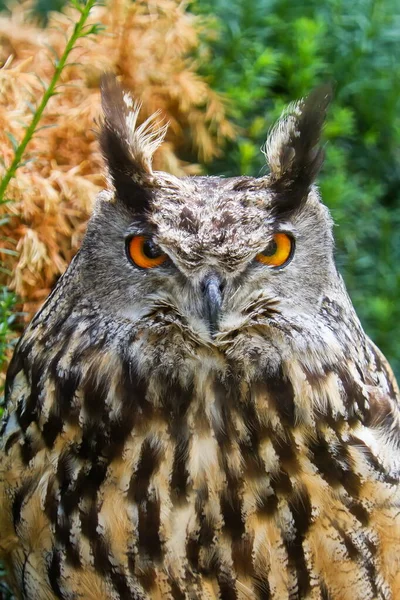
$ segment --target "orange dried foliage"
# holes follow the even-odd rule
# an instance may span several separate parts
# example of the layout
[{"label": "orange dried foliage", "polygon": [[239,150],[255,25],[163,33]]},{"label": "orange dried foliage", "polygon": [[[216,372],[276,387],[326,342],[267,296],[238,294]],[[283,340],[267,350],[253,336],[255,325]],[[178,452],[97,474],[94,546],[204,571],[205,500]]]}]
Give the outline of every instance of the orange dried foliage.
[{"label": "orange dried foliage", "polygon": [[[166,140],[155,156],[154,167],[181,175],[198,172],[198,165],[185,163],[177,157],[179,153],[191,150],[204,162],[217,155],[223,139],[233,136],[233,128],[227,119],[223,102],[196,73],[194,60],[187,57],[198,43],[202,25],[200,19],[185,11],[185,4],[177,0],[110,0],[107,6],[95,8],[90,22],[100,22],[106,27],[105,32],[93,38],[83,38],[73,52],[71,61],[77,61],[64,70],[58,95],[51,98],[40,125],[53,127],[41,129],[29,144],[26,157],[33,158],[17,170],[17,177],[11,181],[6,194],[13,202],[0,207],[0,219],[5,213],[14,215],[10,223],[2,228],[2,234],[11,239],[1,244],[18,251],[19,257],[3,255],[3,265],[12,271],[12,276],[1,275],[0,284],[9,285],[23,299],[23,309],[29,318],[48,294],[57,277],[63,272],[79,246],[96,192],[105,185],[103,164],[96,138],[96,124],[100,111],[99,86],[101,75],[108,70],[116,73],[124,84],[143,104],[141,120],[160,109],[162,118],[171,122]],[[11,16],[0,16],[0,83],[0,156],[8,166],[13,158],[13,149],[6,132],[11,133],[18,142],[24,135],[23,127],[32,117],[28,104],[40,99],[44,89],[38,78],[47,85],[53,73],[50,46],[60,56],[76,16],[76,11],[52,15],[48,27],[44,30],[30,23],[26,19],[28,4],[24,3],[12,9]],[[4,172],[4,167],[0,165],[0,177]]]}]

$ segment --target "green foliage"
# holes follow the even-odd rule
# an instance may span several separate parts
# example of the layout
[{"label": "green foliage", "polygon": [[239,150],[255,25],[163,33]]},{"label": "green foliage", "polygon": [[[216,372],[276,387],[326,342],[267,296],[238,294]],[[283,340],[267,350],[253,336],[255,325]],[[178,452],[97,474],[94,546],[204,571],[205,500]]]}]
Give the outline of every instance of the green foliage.
[{"label": "green foliage", "polygon": [[350,3],[343,0],[306,0],[299,4],[284,0],[198,0],[193,9],[205,15],[214,14],[213,26],[217,33],[213,42],[205,41],[200,53],[202,73],[207,75],[214,88],[224,93],[230,103],[232,117],[241,129],[237,138],[227,146],[224,156],[206,167],[210,173],[258,175],[266,170],[259,148],[265,140],[267,132],[287,103],[304,95],[321,82],[332,81],[335,86],[335,96],[325,131],[326,161],[319,179],[323,200],[331,209],[336,225],[337,261],[357,310],[366,330],[387,356],[400,376],[400,238],[397,234],[400,223],[400,48],[398,41],[400,30],[400,7],[394,0],[356,0]]},{"label": "green foliage", "polygon": [[0,370],[7,358],[7,350],[9,346],[8,336],[8,332],[17,317],[17,313],[15,312],[16,298],[12,292],[5,288],[0,290]]},{"label": "green foliage", "polygon": [[33,7],[34,13],[37,15],[44,25],[47,24],[48,16],[49,11],[61,11],[67,2],[64,0],[36,0]]},{"label": "green foliage", "polygon": [[[48,23],[48,16],[49,12],[54,11],[61,11],[66,4],[67,4],[67,0],[35,0],[32,5],[31,10],[32,16],[37,19],[44,26]],[[7,0],[0,0],[0,11],[9,11],[10,6],[10,2]]]},{"label": "green foliage", "polygon": [[[15,313],[16,298],[14,294],[5,288],[0,289],[0,369],[3,368],[8,358],[7,351],[10,346],[10,332],[12,325],[17,317],[17,313]],[[3,580],[5,575],[2,563],[0,561],[0,598],[3,600],[12,600],[12,596],[6,584]],[[0,420],[3,412],[2,400],[0,400]]]},{"label": "green foliage", "polygon": [[[15,311],[15,307],[17,300],[15,295],[6,288],[1,288],[0,291],[0,371],[2,371],[9,357],[8,350],[13,343],[10,339],[10,335],[12,327],[16,320],[18,315]],[[2,406],[2,400],[0,399],[0,419],[3,411]],[[2,394],[2,390],[0,385],[0,397]]]}]

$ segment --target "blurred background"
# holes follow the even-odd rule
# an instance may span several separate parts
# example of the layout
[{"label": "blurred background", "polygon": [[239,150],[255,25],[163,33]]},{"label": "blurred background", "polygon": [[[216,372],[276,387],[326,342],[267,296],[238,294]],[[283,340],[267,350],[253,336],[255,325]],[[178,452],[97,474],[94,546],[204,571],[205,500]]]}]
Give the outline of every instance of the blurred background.
[{"label": "blurred background", "polygon": [[[87,24],[94,29],[78,40],[57,80],[56,95],[50,95],[35,131],[1,201],[0,359],[4,367],[23,323],[31,318],[79,246],[95,194],[105,184],[96,137],[96,124],[99,114],[99,83],[102,72],[112,70],[143,104],[142,119],[158,109],[170,123],[168,137],[156,157],[156,166],[179,175],[194,173],[256,176],[266,172],[260,149],[272,124],[290,101],[300,98],[321,82],[332,81],[336,91],[325,130],[326,159],[319,181],[323,200],[332,212],[336,224],[337,262],[366,331],[384,352],[400,377],[400,235],[400,5],[394,0],[304,0],[300,3],[285,0],[194,0],[190,3],[175,0],[115,0],[102,5],[95,3]],[[44,0],[14,4],[0,2],[0,175],[4,177],[51,81],[85,3]]]}]

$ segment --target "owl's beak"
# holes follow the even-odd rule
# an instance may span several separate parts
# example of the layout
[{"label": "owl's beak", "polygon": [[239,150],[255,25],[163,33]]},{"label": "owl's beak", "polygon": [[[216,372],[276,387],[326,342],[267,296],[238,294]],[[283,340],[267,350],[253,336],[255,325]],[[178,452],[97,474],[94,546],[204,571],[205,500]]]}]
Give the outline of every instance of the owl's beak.
[{"label": "owl's beak", "polygon": [[201,286],[204,298],[204,309],[205,317],[208,322],[211,335],[214,335],[217,331],[223,296],[222,292],[224,287],[223,283],[218,275],[214,274],[209,274],[204,279]]}]

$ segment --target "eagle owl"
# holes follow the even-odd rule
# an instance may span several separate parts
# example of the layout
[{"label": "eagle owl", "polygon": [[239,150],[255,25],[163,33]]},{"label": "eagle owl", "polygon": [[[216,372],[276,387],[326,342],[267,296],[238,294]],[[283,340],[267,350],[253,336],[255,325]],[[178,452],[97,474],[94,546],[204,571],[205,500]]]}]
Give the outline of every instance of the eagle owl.
[{"label": "eagle owl", "polygon": [[102,84],[103,121],[99,140],[107,163],[110,187],[99,195],[80,251],[20,340],[8,371],[0,460],[0,553],[16,597],[27,600],[208,599],[233,600],[398,600],[400,596],[400,417],[397,385],[385,358],[364,333],[333,261],[332,221],[314,183],[324,155],[318,142],[331,92],[325,86],[289,107],[271,133],[264,149],[271,173],[260,177],[177,177],[152,170],[152,157],[165,133],[152,117],[138,126],[138,107],[110,76]]}]

